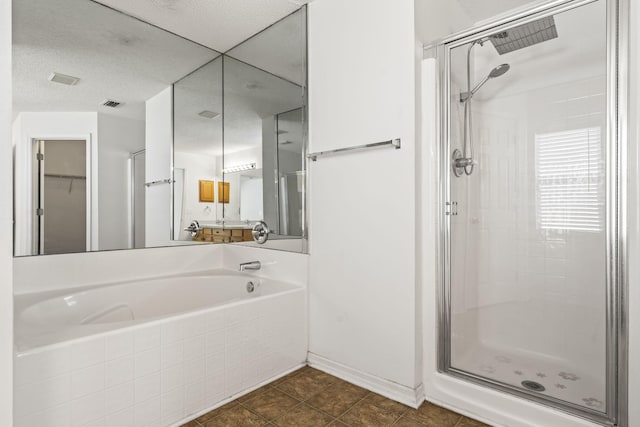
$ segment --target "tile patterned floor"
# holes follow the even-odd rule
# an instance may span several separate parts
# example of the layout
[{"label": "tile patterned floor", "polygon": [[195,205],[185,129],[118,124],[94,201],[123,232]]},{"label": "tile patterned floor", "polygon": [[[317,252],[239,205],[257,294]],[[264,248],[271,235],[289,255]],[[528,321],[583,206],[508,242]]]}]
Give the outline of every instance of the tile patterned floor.
[{"label": "tile patterned floor", "polygon": [[182,427],[259,427],[263,426],[296,427],[330,426],[337,427],[376,427],[381,426],[418,427],[481,427],[487,425],[426,402],[418,409],[414,409],[354,385],[310,367],[305,367],[204,415]]}]

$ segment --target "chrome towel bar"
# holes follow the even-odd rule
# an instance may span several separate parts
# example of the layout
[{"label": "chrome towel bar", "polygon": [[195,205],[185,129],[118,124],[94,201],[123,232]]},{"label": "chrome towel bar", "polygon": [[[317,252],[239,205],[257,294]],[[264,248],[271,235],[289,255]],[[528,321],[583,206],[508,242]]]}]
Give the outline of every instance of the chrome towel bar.
[{"label": "chrome towel bar", "polygon": [[150,182],[146,183],[145,184],[146,187],[150,187],[155,185],[166,184],[170,184],[174,182],[173,179],[169,179],[171,178],[167,179],[164,179]]},{"label": "chrome towel bar", "polygon": [[345,152],[349,152],[374,148],[389,146],[397,149],[401,149],[401,140],[399,138],[386,141],[367,144],[363,145],[336,149],[332,150],[322,151],[314,153],[308,154],[307,157],[313,161],[316,161],[318,157],[337,154]]}]

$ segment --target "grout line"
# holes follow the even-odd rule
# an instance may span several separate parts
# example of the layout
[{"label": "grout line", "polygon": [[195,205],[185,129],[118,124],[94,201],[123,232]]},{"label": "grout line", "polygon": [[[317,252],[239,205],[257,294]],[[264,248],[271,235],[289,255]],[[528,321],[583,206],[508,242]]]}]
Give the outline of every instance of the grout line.
[{"label": "grout line", "polygon": [[[305,403],[301,401],[299,401],[299,403],[295,405],[285,412],[277,417],[270,421],[268,422],[273,423],[277,420],[282,418],[290,413],[295,409]],[[276,425],[278,424],[273,424]]]},{"label": "grout line", "polygon": [[342,422],[343,421],[339,418],[343,416],[357,405],[366,399],[372,392],[368,391],[363,397],[351,406],[337,417],[335,418]]},{"label": "grout line", "polygon": [[392,425],[396,425],[401,419],[405,417],[405,415],[409,412],[410,408],[407,408],[396,418],[392,424]]},{"label": "grout line", "polygon": [[[359,404],[376,393],[365,389],[366,393],[353,404],[337,416],[330,414],[308,402],[320,393],[334,386],[338,382],[331,382],[317,391],[317,392],[305,399],[293,395],[279,388],[279,386],[287,383],[303,374],[306,369],[303,367],[289,374],[290,376],[287,380],[283,381],[277,385],[272,385],[272,383],[266,384],[259,389],[254,390],[251,393],[261,390],[254,398],[241,402],[236,399],[226,404],[235,402],[237,406],[239,406],[262,419],[266,422],[265,426],[270,426],[277,427],[276,421],[288,415],[300,406],[305,405],[331,418],[327,426],[335,424],[339,422],[346,424],[341,418]],[[268,391],[269,389],[273,389],[295,400],[296,404],[275,418],[270,420],[248,407],[246,403],[258,397]],[[409,406],[397,416],[391,425],[397,425],[400,420],[407,418],[411,408]],[[454,426],[455,427],[460,427],[462,420],[466,417],[456,413],[459,417]],[[203,427],[206,425],[195,419],[196,427]],[[224,414],[225,410],[217,416],[212,418],[212,420]],[[334,376],[330,375],[333,379],[344,381],[339,378]],[[377,407],[382,410],[383,408]]]}]

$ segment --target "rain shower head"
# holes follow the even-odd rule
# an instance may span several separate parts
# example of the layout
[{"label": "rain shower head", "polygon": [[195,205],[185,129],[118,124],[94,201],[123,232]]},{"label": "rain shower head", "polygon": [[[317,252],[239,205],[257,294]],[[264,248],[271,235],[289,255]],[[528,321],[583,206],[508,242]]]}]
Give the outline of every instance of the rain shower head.
[{"label": "rain shower head", "polygon": [[532,22],[517,26],[501,32],[488,36],[490,40],[499,54],[502,55],[511,52],[553,39],[557,38],[558,34],[553,16],[549,16]]}]

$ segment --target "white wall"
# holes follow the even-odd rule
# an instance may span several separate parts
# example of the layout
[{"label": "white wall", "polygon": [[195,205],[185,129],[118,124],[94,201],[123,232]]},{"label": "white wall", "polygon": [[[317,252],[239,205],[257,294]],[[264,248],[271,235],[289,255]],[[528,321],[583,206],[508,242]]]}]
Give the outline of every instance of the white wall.
[{"label": "white wall", "polygon": [[378,384],[378,391],[412,404],[416,404],[416,389],[421,381],[418,364],[419,338],[416,333],[415,226],[415,72],[414,3],[409,0],[357,0],[346,2],[339,0],[325,0],[309,4],[309,119],[311,152],[401,138],[402,150],[386,148],[319,159],[310,165],[310,362],[359,377],[361,383]]},{"label": "white wall", "polygon": [[415,0],[416,13],[415,16],[417,37],[423,44],[429,44],[439,39],[464,29],[473,23],[472,19],[460,5],[458,1],[424,0]]},{"label": "white wall", "polygon": [[12,272],[12,184],[11,127],[12,110],[11,45],[11,1],[0,2],[0,95],[0,151],[0,180],[7,185],[0,186],[0,379],[0,425],[7,426],[12,425],[13,353],[13,317]]},{"label": "white wall", "polygon": [[100,140],[98,145],[99,179],[99,205],[101,212],[99,225],[100,241],[99,250],[122,249],[129,247],[130,240],[130,212],[129,207],[131,199],[129,158],[131,153],[143,149],[145,145],[145,125],[143,121],[130,119],[104,114],[98,114],[98,129]]},{"label": "white wall", "polygon": [[85,112],[81,113],[69,112],[43,112],[41,113],[21,113],[16,119],[13,129],[13,143],[15,147],[15,180],[16,202],[15,214],[16,218],[16,255],[31,255],[32,243],[32,225],[33,209],[31,196],[32,192],[32,140],[37,138],[58,139],[88,139],[92,142],[89,157],[91,162],[91,174],[89,181],[91,188],[91,248],[96,251],[99,246],[99,226],[98,185],[99,167],[97,158],[98,154],[98,113]]},{"label": "white wall", "polygon": [[[173,98],[172,87],[168,88],[146,102],[146,118],[145,122],[146,154],[145,158],[146,182],[152,182],[171,178],[173,134]],[[145,208],[146,217],[145,224],[145,231],[146,247],[170,245],[171,215],[171,184],[161,184],[148,187],[146,191]]]},{"label": "white wall", "polygon": [[198,271],[203,271],[222,267],[222,245],[193,245],[188,246],[106,251],[76,254],[66,254],[31,257],[21,257],[13,259],[14,281],[14,290],[16,295],[82,287],[101,284],[181,274]]},{"label": "white wall", "polygon": [[[224,180],[230,184],[229,204],[224,204],[224,220],[241,220],[240,207],[241,195],[240,197],[241,172],[234,173],[229,173],[224,175]],[[227,168],[252,163],[256,163],[256,170],[263,168],[263,161],[262,148],[259,146],[253,148],[224,154],[224,167]],[[216,200],[219,200],[219,196],[217,193],[217,184],[216,186]]]}]

